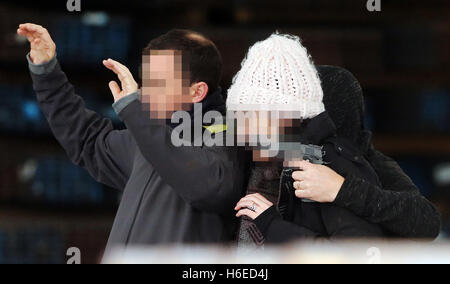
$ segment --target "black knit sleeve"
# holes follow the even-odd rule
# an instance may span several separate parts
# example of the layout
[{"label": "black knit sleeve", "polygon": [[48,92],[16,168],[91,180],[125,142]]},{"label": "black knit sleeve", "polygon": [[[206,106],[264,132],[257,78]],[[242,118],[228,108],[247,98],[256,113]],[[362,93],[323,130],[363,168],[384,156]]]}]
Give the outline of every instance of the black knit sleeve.
[{"label": "black knit sleeve", "polygon": [[350,175],[346,179],[335,201],[335,204],[349,209],[358,215],[373,223],[379,224],[385,229],[396,236],[410,238],[428,238],[433,239],[437,237],[440,231],[440,216],[438,212],[431,202],[421,195],[418,189],[408,176],[404,173],[397,163],[392,159],[375,150],[370,150],[368,158],[377,173],[382,184],[382,188],[372,185],[364,180]]},{"label": "black knit sleeve", "polygon": [[320,236],[318,234],[308,229],[289,222],[283,220],[281,216],[274,206],[272,206],[255,219],[254,221],[256,225],[264,237],[265,237],[266,243],[272,243],[272,244],[289,242],[298,239],[314,239]]}]

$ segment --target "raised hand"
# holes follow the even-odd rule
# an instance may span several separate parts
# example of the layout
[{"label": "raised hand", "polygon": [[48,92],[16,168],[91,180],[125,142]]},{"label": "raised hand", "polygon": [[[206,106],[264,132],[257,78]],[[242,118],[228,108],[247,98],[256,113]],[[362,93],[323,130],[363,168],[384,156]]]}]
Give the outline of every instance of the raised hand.
[{"label": "raised hand", "polygon": [[138,84],[137,84],[128,68],[120,63],[111,59],[103,61],[104,66],[114,72],[118,77],[121,84],[121,88],[116,81],[111,81],[109,84],[110,89],[114,97],[115,102],[125,96],[132,94],[138,90]]},{"label": "raised hand", "polygon": [[51,37],[48,31],[43,27],[39,25],[28,23],[19,25],[17,32],[18,34],[27,38],[30,43],[31,48],[30,55],[31,60],[35,64],[42,64],[47,62],[51,60],[55,56],[56,50],[56,46]]}]

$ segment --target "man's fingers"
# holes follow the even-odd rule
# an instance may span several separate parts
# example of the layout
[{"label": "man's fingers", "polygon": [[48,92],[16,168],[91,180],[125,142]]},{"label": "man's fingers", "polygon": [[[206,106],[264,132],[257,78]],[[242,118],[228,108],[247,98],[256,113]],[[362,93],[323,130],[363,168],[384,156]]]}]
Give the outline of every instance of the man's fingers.
[{"label": "man's fingers", "polygon": [[128,68],[124,65],[119,62],[112,59],[108,59],[109,63],[110,62],[125,75],[127,75],[132,76],[132,75]]},{"label": "man's fingers", "polygon": [[19,27],[18,31],[20,35],[31,35],[34,37],[42,36],[47,33],[48,33],[46,29],[40,26],[35,25],[31,24],[21,24]]},{"label": "man's fingers", "polygon": [[119,63],[111,59],[106,59],[108,60],[104,60],[103,62],[106,67],[111,70],[118,75],[120,74],[124,75],[125,72],[124,71],[121,67]]},{"label": "man's fingers", "polygon": [[43,27],[39,25],[30,23],[26,23],[24,24],[20,24],[19,27],[21,29],[28,30],[26,31],[32,32],[36,32],[40,34],[42,34],[46,32],[47,30]]},{"label": "man's fingers", "polygon": [[119,69],[114,63],[109,60],[104,60],[103,62],[104,66],[116,74],[122,85],[123,87],[126,82],[126,78],[122,70]]},{"label": "man's fingers", "polygon": [[24,29],[20,29],[20,27],[17,31],[18,34],[22,36],[25,36],[30,43],[32,43],[33,42],[35,38],[32,32],[30,32]]},{"label": "man's fingers", "polygon": [[33,31],[31,30],[36,30],[37,26],[36,28],[37,25],[30,23],[23,23],[25,24],[21,24],[20,23],[19,28],[28,30]]},{"label": "man's fingers", "polygon": [[103,62],[106,68],[107,68],[114,72],[118,77],[121,82],[124,83],[124,79],[125,81],[127,77],[127,74],[114,60],[110,59],[106,60],[103,61]]},{"label": "man's fingers", "polygon": [[39,38],[44,41],[48,43],[52,43],[53,42],[47,30],[43,27],[39,25],[27,23],[28,24],[23,24],[19,25],[19,27],[17,31],[19,35],[26,36],[28,40],[29,40],[31,44],[36,38]]},{"label": "man's fingers", "polygon": [[116,97],[120,94],[121,90],[121,89],[117,82],[113,81],[112,80],[109,84],[109,87],[114,97]]},{"label": "man's fingers", "polygon": [[119,72],[116,69],[114,64],[108,60],[103,60],[103,62],[104,66],[112,71],[117,74]]},{"label": "man's fingers", "polygon": [[[122,90],[119,92],[123,92],[127,94],[130,94],[136,91],[137,91],[138,87],[137,83],[135,82],[133,77],[131,73],[128,69],[128,68],[114,60],[110,59],[103,61],[104,66],[115,73],[120,81],[121,87]],[[114,84],[114,89],[116,90],[115,86]],[[117,86],[117,83],[113,83],[116,84]]]},{"label": "man's fingers", "polygon": [[17,31],[18,34],[23,36],[27,36],[25,35],[29,32],[27,30],[20,28],[18,28]]},{"label": "man's fingers", "polygon": [[109,59],[110,62],[114,64],[115,68],[119,71],[119,76],[120,76],[123,78],[120,80],[124,82],[122,83],[131,84],[134,82],[133,76],[128,68],[124,65],[112,59]]}]

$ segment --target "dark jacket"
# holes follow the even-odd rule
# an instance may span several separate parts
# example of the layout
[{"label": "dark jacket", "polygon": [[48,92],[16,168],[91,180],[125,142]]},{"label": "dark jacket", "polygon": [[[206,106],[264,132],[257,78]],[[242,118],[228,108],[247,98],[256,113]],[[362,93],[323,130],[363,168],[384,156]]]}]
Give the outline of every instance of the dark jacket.
[{"label": "dark jacket", "polygon": [[[58,64],[49,74],[38,75],[31,73],[34,89],[41,107],[55,136],[74,163],[86,169],[97,181],[122,191],[122,198],[108,242],[108,249],[115,245],[177,243],[208,243],[227,242],[232,240],[236,227],[233,208],[242,194],[243,186],[242,182],[245,171],[235,148],[225,147],[174,147],[170,141],[172,128],[165,124],[152,121],[139,100],[132,101],[118,115],[128,128],[124,130],[114,130],[111,121],[86,108],[82,98],[76,95],[72,86]],[[220,91],[209,95],[203,105],[204,110],[223,108],[224,104]]]},{"label": "dark jacket", "polygon": [[362,89],[357,79],[348,71],[340,67],[328,66],[317,66],[324,93],[324,101],[325,107],[336,126],[338,136],[346,138],[356,145],[374,168],[377,173],[382,186],[376,186],[369,184],[362,179],[351,175],[347,177],[335,202],[338,205],[349,209],[358,215],[373,223],[379,224],[386,230],[399,237],[408,238],[423,238],[434,239],[439,235],[441,227],[441,217],[435,206],[422,195],[417,187],[393,159],[376,150],[372,144],[372,134],[364,126],[364,102]]},{"label": "dark jacket", "polygon": [[[279,192],[290,191],[285,194],[290,198],[278,198],[286,204],[277,203],[277,208],[285,207],[283,218],[274,210],[269,210],[256,219],[255,223],[265,238],[267,243],[282,242],[298,238],[310,238],[321,237],[325,238],[358,237],[381,237],[385,236],[381,226],[371,223],[347,209],[333,204],[329,204],[313,202],[304,202],[293,195],[292,180],[281,178]],[[376,186],[380,185],[376,173],[357,148],[353,146],[347,139],[336,136],[336,127],[326,111],[312,119],[304,121],[300,130],[300,143],[307,145],[311,144],[323,146],[323,163],[331,168],[345,178],[351,174]],[[284,186],[287,181],[288,187]]]},{"label": "dark jacket", "polygon": [[[360,177],[348,174],[334,204],[350,210],[357,215],[372,223],[379,224],[384,230],[394,236],[406,238],[425,238],[434,239],[439,235],[441,223],[440,215],[434,205],[421,195],[419,190],[411,180],[402,170],[396,162],[375,149],[371,142],[371,132],[364,128],[364,106],[362,90],[360,84],[350,72],[340,67],[328,66],[316,66],[321,80],[324,93],[324,104],[337,129],[337,135],[346,139],[358,147],[360,151],[375,170],[382,186],[373,185]],[[272,207],[266,214],[277,217]],[[267,222],[271,222],[272,218],[263,218]],[[298,229],[300,234],[305,233]]]}]

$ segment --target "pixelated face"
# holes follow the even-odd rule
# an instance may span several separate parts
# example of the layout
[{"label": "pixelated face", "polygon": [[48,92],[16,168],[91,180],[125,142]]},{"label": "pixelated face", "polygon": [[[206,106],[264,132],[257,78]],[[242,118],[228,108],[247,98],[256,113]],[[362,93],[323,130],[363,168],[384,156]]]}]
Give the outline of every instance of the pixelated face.
[{"label": "pixelated face", "polygon": [[181,51],[171,50],[152,50],[150,55],[143,55],[142,62],[142,79],[141,100],[145,109],[150,112],[150,117],[157,119],[170,119],[173,113],[180,110],[190,110],[192,103],[192,99],[189,94],[190,88],[190,75],[187,69],[187,64],[183,64],[183,59]]},{"label": "pixelated face", "polygon": [[244,120],[239,120],[245,123],[238,123],[238,135],[244,138],[247,143],[257,138],[259,139],[263,136],[271,137],[275,135],[276,136],[279,134],[278,129],[280,120],[275,118],[276,119],[271,119],[271,115],[270,112],[264,112],[260,111],[256,112],[249,112],[243,113]]},{"label": "pixelated face", "polygon": [[299,153],[294,153],[295,149],[280,149],[280,143],[289,142],[300,141],[297,132],[303,120],[295,118],[297,114],[265,111],[257,111],[255,112],[237,112],[237,135],[238,143],[249,146],[253,153],[253,161],[258,162],[268,162],[275,159],[275,156],[289,157],[298,160]]},{"label": "pixelated face", "polygon": [[284,141],[280,137],[292,134],[296,128],[301,126],[301,120],[293,118],[292,115],[281,114],[280,112],[262,111],[247,111],[249,112],[240,111],[236,114],[237,124],[237,132],[239,140],[238,141],[249,143],[258,139],[258,141],[263,137],[267,137],[276,138],[276,141]]}]

